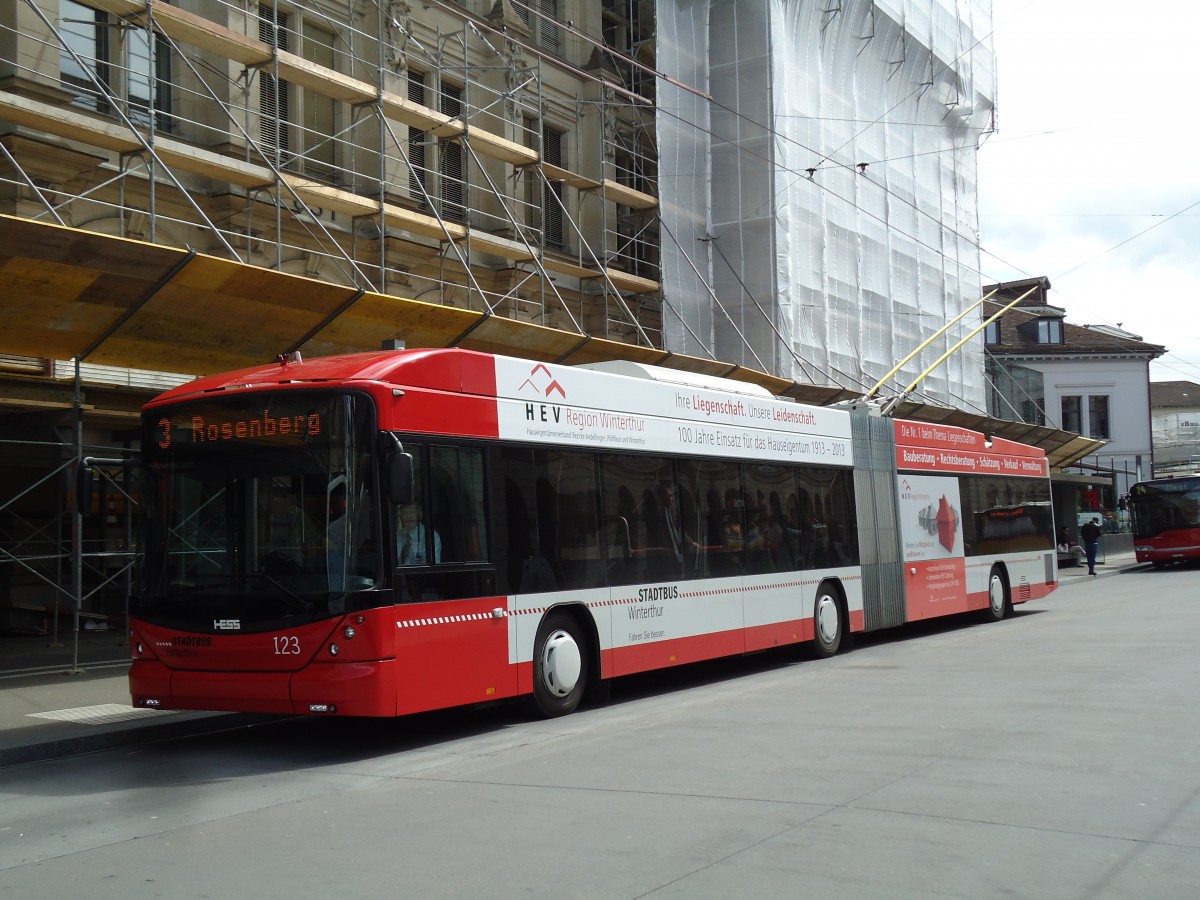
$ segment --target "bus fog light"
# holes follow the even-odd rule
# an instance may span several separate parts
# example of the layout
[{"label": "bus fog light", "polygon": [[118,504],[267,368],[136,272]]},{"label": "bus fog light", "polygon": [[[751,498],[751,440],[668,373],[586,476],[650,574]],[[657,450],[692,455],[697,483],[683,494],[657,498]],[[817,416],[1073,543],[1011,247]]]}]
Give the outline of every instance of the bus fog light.
[{"label": "bus fog light", "polygon": [[355,629],[351,626],[347,625],[344,630],[344,635],[346,639],[352,639],[355,637],[356,633]]},{"label": "bus fog light", "polygon": [[339,646],[335,643],[330,645],[329,651],[332,656],[336,656],[339,654],[340,650]]},{"label": "bus fog light", "polygon": [[148,708],[157,708],[161,707],[161,701],[156,699],[148,698],[142,701],[142,706]]}]

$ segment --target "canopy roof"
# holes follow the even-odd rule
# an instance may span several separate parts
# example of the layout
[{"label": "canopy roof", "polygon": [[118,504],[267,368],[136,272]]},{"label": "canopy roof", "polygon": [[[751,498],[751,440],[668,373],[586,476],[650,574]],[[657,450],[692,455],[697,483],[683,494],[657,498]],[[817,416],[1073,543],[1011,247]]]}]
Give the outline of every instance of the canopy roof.
[{"label": "canopy roof", "polygon": [[[385,340],[402,339],[408,347],[458,347],[571,365],[621,360],[740,380],[809,404],[826,405],[859,397],[858,391],[803,384],[731,364],[564,331],[482,312],[433,304],[329,283],[180,249],[9,216],[0,216],[0,354],[51,359],[66,359],[136,369],[200,375],[253,366],[297,350],[310,357],[378,349]],[[894,412],[900,417],[956,425],[1044,448],[1054,469],[1095,453],[1104,443],[1055,429],[1011,422],[929,404],[903,403]]]}]

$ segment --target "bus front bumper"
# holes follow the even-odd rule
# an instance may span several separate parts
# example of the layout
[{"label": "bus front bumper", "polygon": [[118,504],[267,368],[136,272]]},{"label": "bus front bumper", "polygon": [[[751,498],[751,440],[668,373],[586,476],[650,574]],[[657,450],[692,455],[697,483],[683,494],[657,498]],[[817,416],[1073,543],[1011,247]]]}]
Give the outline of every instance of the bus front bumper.
[{"label": "bus front bumper", "polygon": [[128,677],[133,707],[169,710],[176,709],[309,715],[396,716],[396,693],[394,660],[338,663],[314,663],[297,672],[235,672],[175,670],[156,660],[134,660]]}]

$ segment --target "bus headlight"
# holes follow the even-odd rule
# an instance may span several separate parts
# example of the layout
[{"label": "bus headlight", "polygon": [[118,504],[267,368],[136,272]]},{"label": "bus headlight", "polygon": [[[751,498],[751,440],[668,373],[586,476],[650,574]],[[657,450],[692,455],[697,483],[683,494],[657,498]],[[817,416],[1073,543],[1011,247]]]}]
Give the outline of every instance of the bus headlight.
[{"label": "bus headlight", "polygon": [[339,646],[335,643],[330,645],[329,652],[331,656],[336,656],[339,654],[340,650]]},{"label": "bus headlight", "polygon": [[356,633],[355,629],[351,626],[347,625],[344,630],[344,635],[347,640],[355,638]]}]

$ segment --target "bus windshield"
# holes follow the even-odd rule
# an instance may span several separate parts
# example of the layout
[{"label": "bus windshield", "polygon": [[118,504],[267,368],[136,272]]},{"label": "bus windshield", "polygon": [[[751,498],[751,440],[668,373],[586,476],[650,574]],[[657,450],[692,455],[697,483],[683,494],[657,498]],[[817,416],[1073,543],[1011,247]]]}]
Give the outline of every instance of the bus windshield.
[{"label": "bus windshield", "polygon": [[1131,488],[1130,503],[1134,537],[1143,539],[1153,538],[1173,530],[1193,528],[1200,528],[1200,475],[1168,480],[1141,482]]},{"label": "bus windshield", "polygon": [[369,398],[344,393],[289,391],[199,401],[147,412],[143,445],[148,477],[145,558],[133,615],[146,621],[187,630],[213,632],[236,620],[238,632],[260,631],[337,614],[354,607],[353,594],[373,587],[380,575],[374,533],[378,526],[373,498],[370,457],[373,412]]}]

